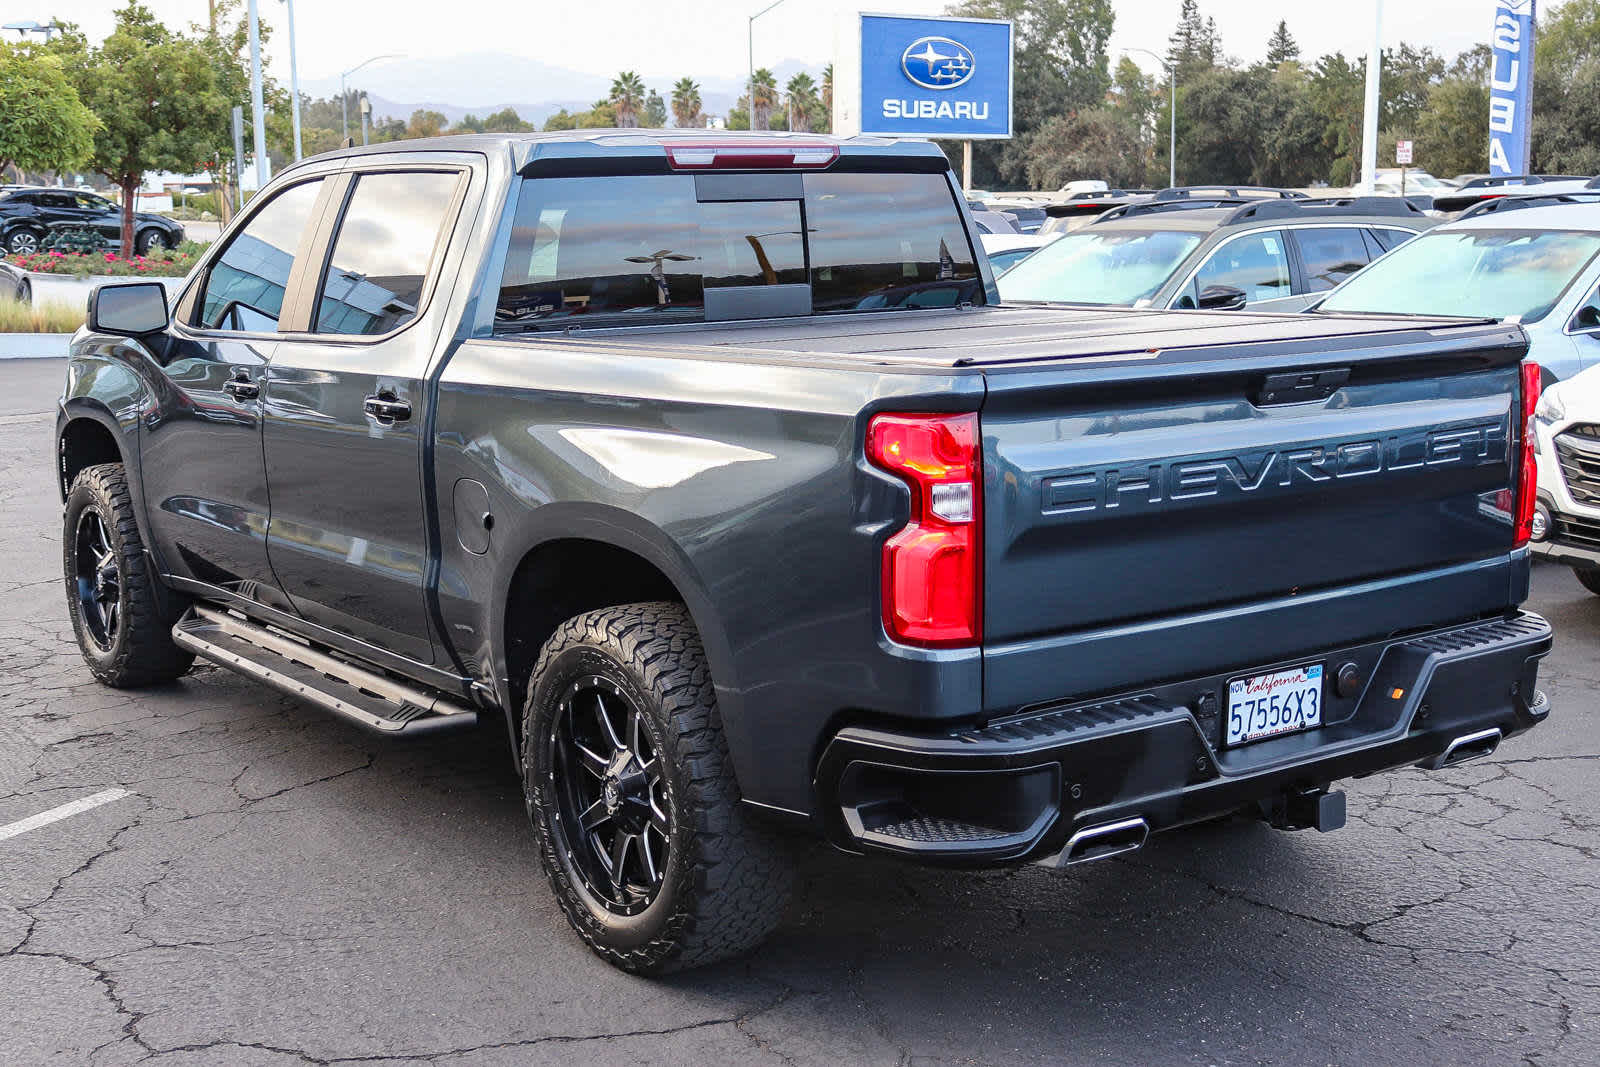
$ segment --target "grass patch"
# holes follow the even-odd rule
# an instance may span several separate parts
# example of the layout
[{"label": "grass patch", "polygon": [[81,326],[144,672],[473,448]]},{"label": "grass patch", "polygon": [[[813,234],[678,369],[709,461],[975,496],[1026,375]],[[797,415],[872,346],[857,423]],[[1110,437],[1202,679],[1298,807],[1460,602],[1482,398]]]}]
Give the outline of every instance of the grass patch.
[{"label": "grass patch", "polygon": [[0,333],[73,333],[84,323],[86,316],[86,304],[75,305],[52,302],[30,307],[10,298],[0,298]]}]

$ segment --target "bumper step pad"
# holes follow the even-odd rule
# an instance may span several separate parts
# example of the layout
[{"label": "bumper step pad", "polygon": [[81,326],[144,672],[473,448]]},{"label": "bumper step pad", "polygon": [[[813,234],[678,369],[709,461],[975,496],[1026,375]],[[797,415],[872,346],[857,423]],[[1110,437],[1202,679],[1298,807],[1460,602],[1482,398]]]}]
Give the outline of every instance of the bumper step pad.
[{"label": "bumper step pad", "polygon": [[198,656],[319,707],[361,727],[386,736],[413,736],[474,727],[478,720],[478,711],[442,696],[361,667],[303,643],[282,632],[219,609],[196,605],[173,628],[174,643]]}]

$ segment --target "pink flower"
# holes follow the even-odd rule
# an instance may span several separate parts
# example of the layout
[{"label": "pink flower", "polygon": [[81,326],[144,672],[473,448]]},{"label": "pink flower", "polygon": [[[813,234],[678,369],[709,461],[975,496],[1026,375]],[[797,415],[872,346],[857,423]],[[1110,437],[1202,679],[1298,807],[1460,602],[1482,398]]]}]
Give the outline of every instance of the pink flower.
[{"label": "pink flower", "polygon": [[117,261],[117,257],[114,254],[106,253],[104,258],[106,262],[110,263],[114,263]]},{"label": "pink flower", "polygon": [[49,255],[53,258],[62,258],[62,253],[56,250],[50,250]]}]

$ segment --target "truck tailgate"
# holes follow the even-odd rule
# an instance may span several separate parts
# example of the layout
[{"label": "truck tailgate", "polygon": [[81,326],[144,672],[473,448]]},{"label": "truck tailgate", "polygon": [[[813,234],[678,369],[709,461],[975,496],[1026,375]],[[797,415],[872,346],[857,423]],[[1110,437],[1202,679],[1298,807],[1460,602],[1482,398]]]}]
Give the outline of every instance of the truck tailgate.
[{"label": "truck tailgate", "polygon": [[985,366],[987,395],[981,415],[985,467],[984,700],[990,713],[1143,686],[1200,672],[1266,664],[1344,643],[1493,613],[1518,600],[1511,505],[1523,336],[1515,326],[1400,327],[1392,333],[1148,351],[1139,355]]}]

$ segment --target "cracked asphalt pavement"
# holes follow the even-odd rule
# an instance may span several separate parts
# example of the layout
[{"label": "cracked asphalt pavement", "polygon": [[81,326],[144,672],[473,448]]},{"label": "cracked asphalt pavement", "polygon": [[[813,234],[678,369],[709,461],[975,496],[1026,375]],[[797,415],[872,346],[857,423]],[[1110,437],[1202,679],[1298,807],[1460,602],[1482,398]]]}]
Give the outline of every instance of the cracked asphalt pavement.
[{"label": "cracked asphalt pavement", "polygon": [[1551,618],[1559,637],[1540,679],[1555,704],[1550,722],[1484,761],[1437,774],[1410,770],[1348,784],[1350,825],[1336,834],[1284,833],[1243,821],[1157,837],[1142,853],[1066,872],[939,873],[811,849],[801,892],[776,937],[747,959],[655,982],[628,977],[598,962],[573,937],[546,889],[509,761],[474,736],[386,743],[224,671],[201,667],[177,685],[116,693],[93,683],[74,646],[59,575],[59,504],[51,483],[51,432],[60,361],[2,361],[0,377],[0,826],[117,786],[132,795],[0,842],[0,1063],[122,1065],[685,1063],[1595,1064],[1600,1061],[1600,737],[1594,727],[1594,690],[1600,675],[1600,603],[1560,567],[1538,567],[1531,606]]}]

